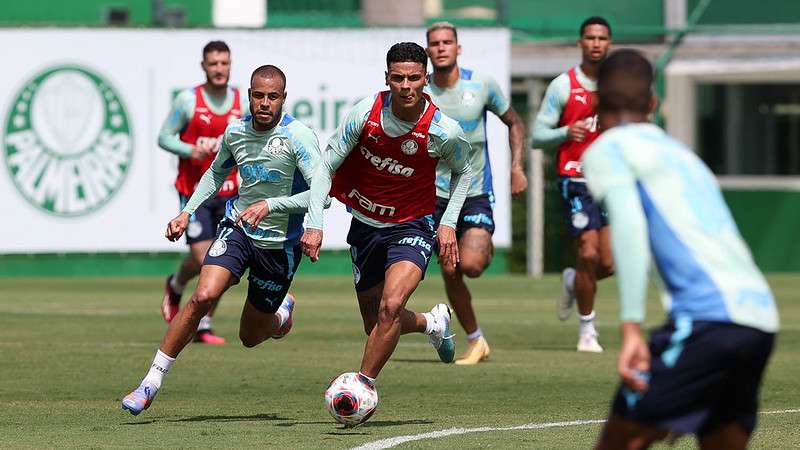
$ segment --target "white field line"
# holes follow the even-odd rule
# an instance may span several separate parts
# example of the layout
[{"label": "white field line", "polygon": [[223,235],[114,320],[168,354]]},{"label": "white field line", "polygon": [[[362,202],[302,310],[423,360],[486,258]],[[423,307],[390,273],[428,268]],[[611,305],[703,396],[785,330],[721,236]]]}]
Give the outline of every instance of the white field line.
[{"label": "white field line", "polygon": [[[391,448],[407,442],[440,438],[455,435],[484,432],[508,431],[537,429],[558,428],[605,423],[605,419],[596,419],[594,420],[580,420],[559,422],[537,423],[531,423],[523,425],[504,427],[453,428],[414,435],[407,435],[384,439],[367,443],[350,450],[378,450]],[[787,410],[763,411],[759,414],[783,414],[800,413],[800,409],[785,409]]]},{"label": "white field line", "polygon": [[565,427],[604,423],[606,420],[578,420],[574,421],[543,423],[532,423],[523,425],[507,427],[490,427],[468,428],[454,428],[415,435],[408,435],[389,438],[368,443],[358,447],[353,448],[352,450],[374,450],[390,448],[406,442],[430,439],[435,439],[453,435],[482,432],[505,431]]}]

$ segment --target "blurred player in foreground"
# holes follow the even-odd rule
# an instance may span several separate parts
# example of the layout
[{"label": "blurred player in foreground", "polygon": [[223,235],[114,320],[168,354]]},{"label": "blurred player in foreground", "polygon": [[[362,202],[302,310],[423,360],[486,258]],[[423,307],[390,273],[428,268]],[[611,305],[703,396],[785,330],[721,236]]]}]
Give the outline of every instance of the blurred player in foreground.
[{"label": "blurred player in foreground", "polygon": [[[621,49],[603,62],[598,71],[598,115],[604,133],[583,155],[583,169],[592,195],[607,206],[611,227],[611,239],[620,292],[622,344],[617,367],[623,382],[614,400],[611,415],[596,445],[601,449],[640,449],[671,434],[695,433],[702,449],[744,449],[755,426],[759,388],[778,328],[778,315],[771,291],[741,237],[712,174],[694,152],[646,121],[656,102],[651,92],[652,66],[639,52]],[[649,260],[652,256],[664,287],[669,321],[651,334],[649,347],[639,330],[645,315]]]},{"label": "blurred player in foreground", "polygon": [[[168,117],[162,126],[158,139],[159,146],[180,158],[177,178],[175,184],[182,207],[186,205],[204,172],[208,169],[214,159],[221,137],[228,124],[241,116],[240,97],[238,89],[229,86],[231,60],[229,47],[223,41],[211,41],[203,49],[201,67],[207,76],[204,84],[180,92],[174,100]],[[186,232],[186,240],[191,252],[183,260],[177,272],[167,277],[162,307],[162,315],[167,322],[171,321],[178,312],[181,296],[187,282],[199,274],[203,259],[215,235],[220,221],[224,218],[226,202],[237,193],[237,170],[233,170],[222,186],[217,196],[200,205],[191,216]],[[224,338],[215,335],[212,330],[212,318],[216,306],[216,302],[198,324],[195,341],[219,345],[225,342]]]},{"label": "blurred player in foreground", "polygon": [[[448,299],[467,335],[469,347],[456,364],[475,364],[489,357],[490,349],[478,324],[472,304],[472,296],[464,280],[464,275],[471,278],[479,277],[491,262],[494,252],[492,237],[495,227],[493,217],[494,198],[492,176],[486,132],[486,110],[491,111],[508,127],[511,152],[511,194],[515,196],[528,187],[523,165],[524,125],[495,81],[490,77],[459,67],[457,59],[461,51],[455,26],[446,22],[438,22],[427,29],[427,49],[433,68],[426,91],[437,106],[448,116],[457,120],[471,146],[470,164],[472,168],[472,182],[458,220],[456,229],[460,261],[456,266],[442,265],[442,273]],[[437,193],[435,220],[440,219],[447,205],[450,188],[450,167],[440,163],[436,177]]]},{"label": "blurred player in foreground", "polygon": [[229,201],[216,239],[209,249],[202,266],[197,288],[189,301],[172,320],[149,371],[138,388],[123,399],[122,407],[135,415],[148,408],[176,357],[189,342],[200,320],[227,289],[238,283],[245,271],[249,269],[247,298],[241,316],[239,337],[244,347],[253,347],[270,338],[279,339],[290,331],[295,298],[288,291],[302,255],[299,245],[304,214],[308,204],[308,183],[319,158],[318,140],[313,131],[281,110],[286,97],[286,78],[282,71],[273,65],[260,66],[253,72],[249,91],[250,115],[234,122],[226,129],[216,158],[182,212],[168,224],[166,237],[173,241],[179,238],[189,225],[191,215],[199,205],[216,194],[236,166],[243,180],[238,197]]},{"label": "blurred player in foreground", "polygon": [[540,110],[537,116],[533,134],[533,147],[550,148],[558,145],[557,162],[558,188],[562,195],[569,232],[577,242],[576,268],[566,268],[562,274],[563,292],[557,303],[558,317],[562,320],[568,319],[576,302],[579,313],[579,335],[577,350],[581,352],[602,352],[594,322],[595,315],[594,304],[598,281],[613,274],[613,263],[610,246],[608,225],[605,213],[592,199],[587,189],[580,160],[584,151],[600,134],[593,105],[597,68],[606,56],[611,44],[611,28],[607,21],[600,17],[590,17],[583,22],[580,28],[578,44],[582,52],[582,63],[554,79],[548,87]]},{"label": "blurred player in foreground", "polygon": [[[323,202],[329,192],[349,207],[353,216],[347,240],[351,247],[355,287],[365,330],[368,336],[360,371],[360,380],[371,386],[395,349],[401,334],[419,332],[427,334],[443,363],[454,360],[454,343],[449,331],[450,311],[445,304],[436,305],[429,313],[419,314],[405,308],[409,298],[423,278],[437,238],[442,265],[454,266],[459,261],[455,231],[456,222],[471,180],[469,162],[469,145],[456,121],[442,114],[425,94],[427,56],[422,46],[407,42],[393,45],[387,53],[386,83],[390,90],[366,98],[357,103],[331,138],[312,182],[308,226],[301,241],[304,253],[314,261],[318,259],[323,235]],[[441,160],[452,170],[450,200],[438,230],[434,233],[435,183],[436,165]]]}]

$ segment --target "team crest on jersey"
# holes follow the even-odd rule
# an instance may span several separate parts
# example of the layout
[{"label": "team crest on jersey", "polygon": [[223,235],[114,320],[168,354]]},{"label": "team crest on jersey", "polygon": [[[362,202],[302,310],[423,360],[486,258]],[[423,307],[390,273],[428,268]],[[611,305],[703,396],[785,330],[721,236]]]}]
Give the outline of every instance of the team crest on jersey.
[{"label": "team crest on jersey", "polygon": [[401,143],[401,151],[405,154],[410,156],[416,154],[418,148],[418,144],[413,139],[407,139]]},{"label": "team crest on jersey", "polygon": [[31,205],[53,215],[71,217],[87,215],[102,208],[119,191],[125,180],[133,159],[133,135],[130,122],[123,99],[109,81],[89,68],[70,65],[62,65],[44,69],[31,77],[8,102],[10,106],[6,118],[2,152],[10,180],[19,192]]},{"label": "team crest on jersey", "polygon": [[208,254],[212,257],[217,257],[222,255],[226,252],[227,248],[227,244],[225,240],[220,239],[216,239],[209,249]]},{"label": "team crest on jersey", "polygon": [[475,94],[471,91],[464,91],[462,94],[462,103],[465,105],[470,105],[474,103],[475,101]]},{"label": "team crest on jersey", "polygon": [[267,146],[267,150],[271,155],[276,156],[282,153],[288,152],[287,142],[286,144],[287,139],[282,136],[274,136],[268,140]]}]

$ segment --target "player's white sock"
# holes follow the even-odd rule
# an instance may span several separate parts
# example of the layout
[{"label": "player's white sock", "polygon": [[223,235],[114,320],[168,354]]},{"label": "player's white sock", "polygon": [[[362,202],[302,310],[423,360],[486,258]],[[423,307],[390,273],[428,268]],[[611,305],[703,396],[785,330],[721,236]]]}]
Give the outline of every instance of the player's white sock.
[{"label": "player's white sock", "polygon": [[569,291],[574,292],[574,284],[575,280],[576,272],[575,270],[571,270],[567,272],[566,271],[564,278],[564,282],[567,287]]},{"label": "player's white sock", "polygon": [[174,274],[170,279],[169,286],[170,284],[170,288],[174,293],[179,294],[179,295],[183,293],[185,286],[185,284],[180,284],[178,281],[178,277]]},{"label": "player's white sock", "polygon": [[476,331],[467,335],[467,339],[471,341],[474,340],[475,340],[482,336],[482,331],[479,327]]},{"label": "player's white sock", "polygon": [[150,369],[143,380],[143,383],[148,382],[152,383],[158,388],[160,388],[164,377],[168,372],[175,359],[167,355],[160,350],[158,350],[156,354]]},{"label": "player's white sock", "polygon": [[291,313],[289,307],[287,303],[288,295],[287,295],[282,302],[279,308],[275,314],[278,320],[278,328],[284,326],[286,322],[289,318]]},{"label": "player's white sock", "polygon": [[208,315],[205,315],[200,321],[197,330],[198,332],[211,330],[212,328],[212,317]]},{"label": "player's white sock", "polygon": [[361,372],[359,370],[358,374],[359,376],[364,378],[370,385],[370,386],[374,387],[374,386],[376,379],[365,375]]},{"label": "player's white sock", "polygon": [[589,315],[579,315],[580,328],[579,329],[579,335],[591,334],[596,335],[598,334],[594,326],[593,321],[597,313],[593,310]]},{"label": "player's white sock", "polygon": [[429,335],[434,333],[434,332],[439,330],[436,322],[432,314],[428,312],[425,313],[422,313],[426,320],[426,325],[425,334]]}]

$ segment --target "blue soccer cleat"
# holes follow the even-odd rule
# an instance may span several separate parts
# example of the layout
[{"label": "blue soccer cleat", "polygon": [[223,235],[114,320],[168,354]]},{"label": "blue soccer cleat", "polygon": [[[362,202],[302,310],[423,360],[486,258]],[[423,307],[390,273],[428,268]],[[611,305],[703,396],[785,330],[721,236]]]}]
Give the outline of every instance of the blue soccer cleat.
[{"label": "blue soccer cleat", "polygon": [[444,304],[437,304],[430,312],[434,319],[435,324],[433,328],[433,332],[429,335],[429,341],[436,350],[441,361],[445,363],[450,363],[454,361],[455,357],[455,343],[453,339],[454,335],[450,333],[449,326],[451,318],[451,313],[449,307]]},{"label": "blue soccer cleat", "polygon": [[149,408],[149,407],[157,393],[158,389],[153,383],[142,383],[137,389],[127,395],[122,401],[122,408],[128,411],[134,416]]}]

